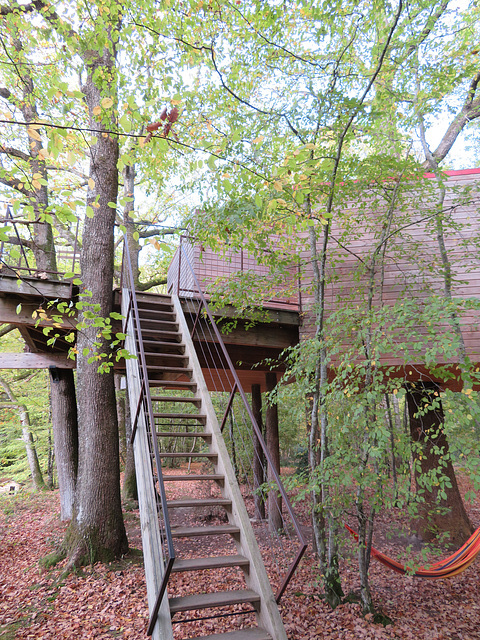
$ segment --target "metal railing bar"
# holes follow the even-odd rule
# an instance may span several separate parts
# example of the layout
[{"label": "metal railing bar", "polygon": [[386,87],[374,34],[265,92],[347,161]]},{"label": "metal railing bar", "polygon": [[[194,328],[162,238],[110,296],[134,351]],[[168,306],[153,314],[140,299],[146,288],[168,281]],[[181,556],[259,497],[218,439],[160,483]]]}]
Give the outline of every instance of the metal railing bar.
[{"label": "metal railing bar", "polygon": [[220,427],[220,431],[223,432],[230,410],[231,410],[234,398],[237,391],[237,384],[235,383],[231,392],[228,402]]},{"label": "metal railing bar", "polygon": [[154,451],[154,457],[163,522],[163,528],[165,532],[169,559],[162,581],[155,607],[157,613],[151,619],[149,627],[153,631],[157,618],[160,605],[165,592],[172,567],[176,557],[167,505],[167,501],[162,471],[161,460],[156,432],[152,403],[149,390],[147,364],[142,340],[140,319],[134,284],[133,271],[129,253],[128,244],[124,241],[125,260],[130,288],[133,315],[132,320],[136,327],[136,340],[139,353],[139,372],[141,371],[144,384],[144,397],[147,405],[146,418],[150,427],[149,441]]},{"label": "metal railing bar", "polygon": [[167,565],[165,571],[160,589],[158,594],[156,600],[154,607],[151,614],[147,631],[147,635],[151,637],[158,618],[158,614],[163,597],[166,591],[167,584],[172,570],[175,558],[170,557]]},{"label": "metal railing bar", "polygon": [[[270,466],[271,474],[284,501],[285,506],[288,512],[301,545],[300,557],[297,561],[297,566],[301,557],[304,553],[307,547],[307,543],[301,530],[300,525],[294,512],[285,489],[273,462],[262,435],[237,374],[234,368],[220,333],[211,313],[195,272],[188,257],[185,252],[184,258],[190,270],[199,294],[206,312],[209,318],[214,333],[217,338],[220,349],[234,379],[246,410],[256,435],[264,452],[267,461]],[[184,251],[182,246],[179,247]]]},{"label": "metal railing bar", "polygon": [[130,440],[130,444],[133,445],[137,429],[140,412],[144,399],[145,380],[142,380],[141,388],[140,389],[136,412],[134,422],[132,429],[132,434]]}]

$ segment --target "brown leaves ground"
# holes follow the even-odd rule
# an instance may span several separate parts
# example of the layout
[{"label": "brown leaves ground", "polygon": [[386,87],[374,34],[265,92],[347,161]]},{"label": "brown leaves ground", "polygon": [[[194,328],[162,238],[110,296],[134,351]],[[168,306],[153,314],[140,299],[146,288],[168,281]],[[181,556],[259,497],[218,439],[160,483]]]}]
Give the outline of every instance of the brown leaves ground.
[{"label": "brown leaves ground", "polygon": [[[144,638],[148,617],[143,569],[138,554],[131,553],[119,562],[108,565],[98,564],[79,573],[62,577],[61,568],[40,572],[38,560],[52,552],[63,536],[64,526],[58,520],[58,498],[55,492],[33,496],[4,497],[0,505],[0,640],[24,640]],[[358,604],[346,603],[332,612],[322,600],[314,558],[308,553],[282,602],[282,613],[289,640],[351,640],[355,639],[400,640],[480,640],[480,559],[462,574],[448,581],[427,581],[395,575],[373,562],[371,570],[371,585],[378,607],[394,621],[387,628],[360,617]],[[176,577],[178,592],[189,592],[193,588],[209,589],[209,571],[185,575]],[[341,566],[345,592],[359,590],[352,542],[348,540],[350,558]],[[384,534],[390,522],[388,514],[380,524],[377,546],[393,555],[399,548],[398,540],[389,541]],[[179,639],[213,632],[216,621],[191,624],[187,633],[176,632]],[[134,512],[126,512],[126,519],[132,545],[139,547],[138,515]],[[471,519],[480,524],[480,506],[478,502],[471,507]],[[223,578],[227,586],[233,577],[226,569]],[[192,493],[193,489],[182,484],[182,492]],[[181,553],[189,555],[188,543]]]}]

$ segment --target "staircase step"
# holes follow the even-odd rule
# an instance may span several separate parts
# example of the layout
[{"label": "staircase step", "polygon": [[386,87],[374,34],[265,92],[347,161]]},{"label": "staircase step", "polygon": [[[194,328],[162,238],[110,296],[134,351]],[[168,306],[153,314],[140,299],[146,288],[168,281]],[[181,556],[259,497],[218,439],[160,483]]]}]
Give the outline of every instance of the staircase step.
[{"label": "staircase step", "polygon": [[178,335],[178,328],[179,326],[177,322],[173,320],[164,320],[152,318],[148,318],[140,317],[140,323],[143,332],[143,326],[147,329],[155,329],[160,332],[166,331],[167,332],[176,332]]},{"label": "staircase step", "polygon": [[196,392],[197,388],[197,383],[193,381],[166,380],[165,380],[149,380],[149,387],[161,387],[167,389],[171,389],[186,390]]},{"label": "staircase step", "polygon": [[153,346],[160,349],[164,350],[168,350],[173,349],[180,350],[182,354],[185,352],[185,344],[182,342],[169,342],[165,341],[157,340],[153,338],[147,338],[143,338],[144,349],[148,347],[149,350]]},{"label": "staircase step", "polygon": [[199,537],[215,535],[235,535],[240,533],[240,528],[234,525],[219,525],[217,526],[208,526],[186,527],[172,527],[171,531],[174,538],[187,537]]},{"label": "staircase step", "polygon": [[188,361],[188,356],[183,354],[162,353],[160,352],[149,352],[145,351],[145,358],[160,359],[158,358],[166,359],[177,362]]},{"label": "staircase step", "polygon": [[169,396],[151,396],[152,403],[153,402],[180,403],[190,403],[198,407],[201,405],[201,399],[197,397],[191,397]]},{"label": "staircase step", "polygon": [[229,556],[222,556],[201,558],[185,559],[177,559],[173,566],[173,571],[176,572],[195,571],[221,568],[228,567],[248,567],[249,561],[245,556],[239,555],[231,555]]},{"label": "staircase step", "polygon": [[159,320],[172,322],[176,322],[176,312],[163,306],[152,308],[147,305],[139,304],[139,312],[140,320]]},{"label": "staircase step", "polygon": [[168,508],[174,508],[197,507],[214,506],[231,507],[231,500],[223,498],[203,498],[201,499],[185,499],[171,500],[167,501]]},{"label": "staircase step", "polygon": [[210,480],[222,483],[224,482],[224,476],[219,474],[191,474],[189,475],[173,475],[171,476],[167,475],[163,475],[163,481],[206,481]]},{"label": "staircase step", "polygon": [[250,628],[219,634],[217,634],[192,638],[192,640],[273,640],[271,634],[260,628]]},{"label": "staircase step", "polygon": [[172,420],[170,419],[189,420],[194,420],[199,423],[204,425],[206,422],[206,415],[202,414],[176,413],[166,413],[154,412],[153,414],[154,418]]},{"label": "staircase step", "polygon": [[144,328],[142,326],[142,335],[144,339],[150,336],[155,337],[159,340],[173,345],[180,344],[182,341],[181,335],[176,331],[165,331],[167,330],[159,331],[158,329]]},{"label": "staircase step", "polygon": [[243,603],[249,603],[256,604],[260,602],[260,596],[255,592],[251,590],[241,590],[237,591],[232,591],[218,592],[203,594],[198,594],[173,598],[169,599],[170,611],[172,615],[177,612],[214,607],[220,607]]},{"label": "staircase step", "polygon": [[151,293],[140,292],[136,291],[137,305],[147,306],[149,308],[153,307],[158,308],[163,306],[167,306],[173,309],[172,299],[170,295],[163,294]]},{"label": "staircase step", "polygon": [[192,369],[181,367],[173,367],[169,366],[153,365],[147,364],[147,371],[150,372],[150,371],[160,373],[175,373],[181,375],[181,374],[188,375],[192,375]]},{"label": "staircase step", "polygon": [[213,434],[204,432],[157,432],[157,437],[162,438],[162,437],[169,438],[175,437],[182,438],[202,438],[207,441],[207,440],[211,440]]},{"label": "staircase step", "polygon": [[160,452],[160,458],[201,458],[208,459],[212,461],[218,459],[218,453],[188,452]]}]

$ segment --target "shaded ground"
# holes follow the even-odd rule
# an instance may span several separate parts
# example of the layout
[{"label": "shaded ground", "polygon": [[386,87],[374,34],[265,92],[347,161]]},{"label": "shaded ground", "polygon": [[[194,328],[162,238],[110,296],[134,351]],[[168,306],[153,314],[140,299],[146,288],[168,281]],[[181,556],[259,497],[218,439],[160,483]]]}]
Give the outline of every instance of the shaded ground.
[{"label": "shaded ground", "polygon": [[[0,503],[0,634],[2,640],[77,639],[146,638],[147,611],[145,587],[141,556],[133,551],[119,562],[106,565],[99,564],[80,573],[62,577],[60,569],[41,572],[37,561],[51,552],[62,537],[64,528],[58,519],[58,497],[54,492],[35,496],[2,497]],[[333,612],[321,601],[313,558],[308,554],[282,602],[282,614],[290,640],[341,640],[366,639],[480,640],[480,559],[464,573],[448,581],[425,581],[397,575],[374,563],[371,569],[371,582],[376,601],[394,623],[384,628],[360,617],[358,604],[345,604]],[[391,517],[386,517],[380,524],[377,546],[388,553],[398,551],[401,540],[388,540],[385,533]],[[342,566],[345,592],[358,589],[357,574],[353,557]],[[141,545],[136,511],[127,511],[125,515],[131,546],[138,549]],[[472,521],[480,524],[480,506],[478,502],[469,508]],[[203,633],[209,633],[208,623],[203,623]],[[203,572],[202,580],[208,580],[208,572]],[[198,629],[190,632],[199,636]]]}]

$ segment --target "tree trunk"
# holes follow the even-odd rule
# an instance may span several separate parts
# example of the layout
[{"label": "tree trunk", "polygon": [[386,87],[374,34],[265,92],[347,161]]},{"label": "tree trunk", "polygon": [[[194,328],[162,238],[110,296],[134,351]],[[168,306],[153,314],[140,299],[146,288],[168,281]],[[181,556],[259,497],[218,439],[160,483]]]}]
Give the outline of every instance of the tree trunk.
[{"label": "tree trunk", "polygon": [[[259,440],[253,432],[254,446],[254,465],[253,469],[254,487],[255,520],[265,520],[265,504],[260,487],[265,483],[265,456]],[[259,429],[263,433],[261,389],[259,384],[253,384],[251,388],[252,400],[252,410]]]},{"label": "tree trunk", "polygon": [[34,487],[37,490],[45,489],[45,485],[37,454],[33,437],[30,427],[30,419],[27,407],[22,404],[18,404],[15,394],[8,383],[0,377],[0,383],[12,403],[16,404],[19,413],[19,417],[22,428],[22,439],[25,445],[27,458]]},{"label": "tree trunk", "polygon": [[78,424],[74,374],[71,369],[56,369],[50,371],[50,383],[52,422],[54,437],[54,444],[60,496],[61,520],[71,520],[73,511],[78,465]]},{"label": "tree trunk", "polygon": [[444,414],[437,386],[433,383],[408,384],[406,396],[410,421],[410,430],[412,441],[416,446],[414,453],[415,480],[417,491],[424,489],[424,501],[420,506],[419,516],[415,523],[418,534],[425,541],[430,541],[440,534],[448,534],[451,543],[457,546],[462,545],[471,534],[473,529],[463,504],[449,452],[448,442],[443,428]]},{"label": "tree trunk", "polygon": [[[276,403],[269,402],[267,406],[266,415],[266,442],[268,451],[274,467],[280,476],[280,455],[279,436],[278,413],[278,408]],[[270,489],[268,496],[268,517],[269,529],[272,531],[278,531],[283,528],[282,509],[282,501],[281,497],[275,489]],[[273,372],[266,372],[266,383],[267,391],[271,392],[275,389],[277,382],[277,375]],[[268,466],[268,478],[269,482],[273,482],[272,466]]]},{"label": "tree trunk", "polygon": [[[77,387],[79,422],[79,465],[74,514],[65,541],[71,564],[109,560],[126,552],[128,547],[121,509],[119,463],[119,442],[113,373],[111,369],[103,373],[99,371],[99,361],[89,362],[95,351],[109,355],[109,340],[99,336],[99,328],[91,324],[85,312],[89,310],[87,303],[79,315],[79,323],[85,323],[85,328],[78,332]],[[98,135],[96,144],[90,148],[90,185],[86,201],[94,215],[85,219],[81,256],[83,301],[98,305],[97,315],[107,319],[112,310],[112,303],[115,209],[108,205],[117,201],[118,187],[117,161],[119,152],[118,139],[105,133]],[[104,95],[97,83],[107,86],[111,96],[115,81],[115,56],[111,40],[103,52],[91,51],[84,54],[89,74],[83,89],[90,116],[90,126],[97,129],[106,127],[105,120],[97,121],[93,110],[100,105]],[[112,120],[110,128],[116,127]]]}]

